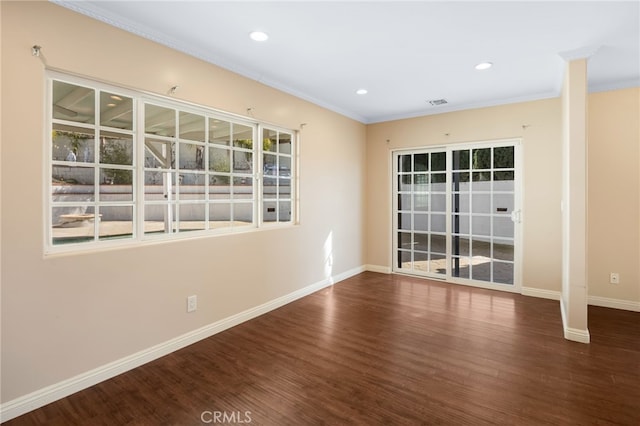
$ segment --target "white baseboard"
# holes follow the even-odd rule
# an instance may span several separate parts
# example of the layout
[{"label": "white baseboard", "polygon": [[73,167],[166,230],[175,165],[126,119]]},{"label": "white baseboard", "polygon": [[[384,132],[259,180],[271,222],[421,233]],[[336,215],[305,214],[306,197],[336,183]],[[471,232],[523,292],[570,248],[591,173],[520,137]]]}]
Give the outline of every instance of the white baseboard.
[{"label": "white baseboard", "polygon": [[380,273],[389,274],[392,272],[390,267],[376,265],[372,265],[368,264],[366,265],[365,266],[365,270],[371,272],[375,272]]},{"label": "white baseboard", "polygon": [[640,302],[608,298],[596,296],[588,296],[588,304],[590,305],[611,308],[632,311],[636,312],[640,312]]},{"label": "white baseboard", "polygon": [[577,342],[586,344],[590,343],[590,335],[588,329],[584,330],[572,328],[567,326],[567,322],[564,303],[560,299],[561,315],[562,320],[564,335],[565,339]]},{"label": "white baseboard", "polygon": [[535,297],[554,300],[560,300],[561,294],[559,291],[540,289],[528,287],[521,287],[521,294],[527,296]]},{"label": "white baseboard", "polygon": [[33,410],[87,388],[166,355],[180,349],[271,311],[364,271],[367,267],[361,266],[310,285],[278,298],[187,333],[162,343],[138,352],[105,365],[7,402],[0,405],[0,421],[5,422]]}]

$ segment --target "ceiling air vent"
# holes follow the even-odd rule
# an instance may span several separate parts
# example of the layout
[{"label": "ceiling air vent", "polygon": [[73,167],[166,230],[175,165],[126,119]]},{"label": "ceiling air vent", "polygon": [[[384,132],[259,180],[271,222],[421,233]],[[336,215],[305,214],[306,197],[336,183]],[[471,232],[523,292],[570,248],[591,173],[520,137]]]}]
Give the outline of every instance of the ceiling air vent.
[{"label": "ceiling air vent", "polygon": [[434,100],[429,100],[428,103],[432,106],[436,106],[443,105],[448,103],[446,99],[438,99]]}]

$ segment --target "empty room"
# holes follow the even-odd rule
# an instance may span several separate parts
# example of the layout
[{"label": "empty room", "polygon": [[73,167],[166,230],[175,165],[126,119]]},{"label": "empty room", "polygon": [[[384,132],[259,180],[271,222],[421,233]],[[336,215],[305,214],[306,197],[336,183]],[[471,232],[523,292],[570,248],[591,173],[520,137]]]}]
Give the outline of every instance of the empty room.
[{"label": "empty room", "polygon": [[0,422],[7,425],[187,425],[210,424],[312,425],[441,424],[449,425],[640,424],[640,1],[335,1],[0,1],[0,6],[0,235],[1,343]]}]

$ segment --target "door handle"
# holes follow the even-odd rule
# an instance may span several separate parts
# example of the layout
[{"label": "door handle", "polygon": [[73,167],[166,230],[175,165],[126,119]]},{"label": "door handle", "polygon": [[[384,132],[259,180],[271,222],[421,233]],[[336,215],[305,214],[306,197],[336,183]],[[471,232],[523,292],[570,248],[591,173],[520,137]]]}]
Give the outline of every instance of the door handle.
[{"label": "door handle", "polygon": [[515,223],[521,223],[521,210],[515,210],[511,212],[511,220]]}]

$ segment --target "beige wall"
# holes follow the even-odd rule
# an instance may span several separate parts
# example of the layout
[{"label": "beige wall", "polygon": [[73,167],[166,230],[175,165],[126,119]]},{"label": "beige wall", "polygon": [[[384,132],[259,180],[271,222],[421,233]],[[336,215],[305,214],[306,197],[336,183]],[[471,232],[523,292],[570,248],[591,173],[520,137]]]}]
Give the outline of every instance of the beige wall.
[{"label": "beige wall", "polygon": [[[556,292],[561,291],[561,170],[562,114],[560,98],[429,116],[366,126],[239,76],[48,3],[2,1],[0,7],[2,39],[1,112],[1,193],[2,403],[43,388],[304,287],[365,265],[391,267],[390,149],[520,137],[523,141],[524,170],[523,231],[523,287]],[[44,66],[29,50],[33,44],[41,44],[47,65],[103,81],[162,94],[175,84],[181,85],[177,98],[243,115],[250,106],[256,118],[294,129],[308,122],[301,134],[301,225],[291,228],[236,235],[194,239],[72,256],[43,257],[43,184],[45,175]],[[640,231],[637,219],[640,215],[639,88],[591,95],[589,99],[589,295],[640,302]],[[197,293],[199,308],[196,314],[185,314],[185,297]],[[608,272],[620,272],[621,285],[608,285]]]},{"label": "beige wall", "polygon": [[[591,94],[589,98],[588,115],[588,275],[589,296],[640,302],[640,88]],[[610,272],[619,272],[620,282],[617,286],[609,283]]]},{"label": "beige wall", "polygon": [[[2,33],[2,223],[2,403],[150,347],[328,278],[351,271],[364,265],[363,240],[365,149],[366,126],[301,100],[47,2],[5,2],[1,3]],[[41,44],[44,61],[51,67],[123,86],[165,95],[173,84],[181,86],[177,98],[243,115],[250,106],[255,118],[294,129],[307,122],[301,134],[300,163],[301,224],[294,227],[227,236],[200,238],[78,255],[43,257],[43,183],[48,179],[42,153],[46,146],[44,70],[43,61],[31,55],[31,45]],[[186,314],[186,296],[198,294],[198,312]],[[326,265],[327,250],[332,251],[333,265]]]},{"label": "beige wall", "polygon": [[442,114],[375,124],[367,127],[367,264],[391,268],[391,207],[390,154],[392,149],[511,138],[523,138],[523,192],[523,286],[543,290],[560,291],[561,281],[561,215],[560,211],[561,189],[561,104],[559,98]]}]

